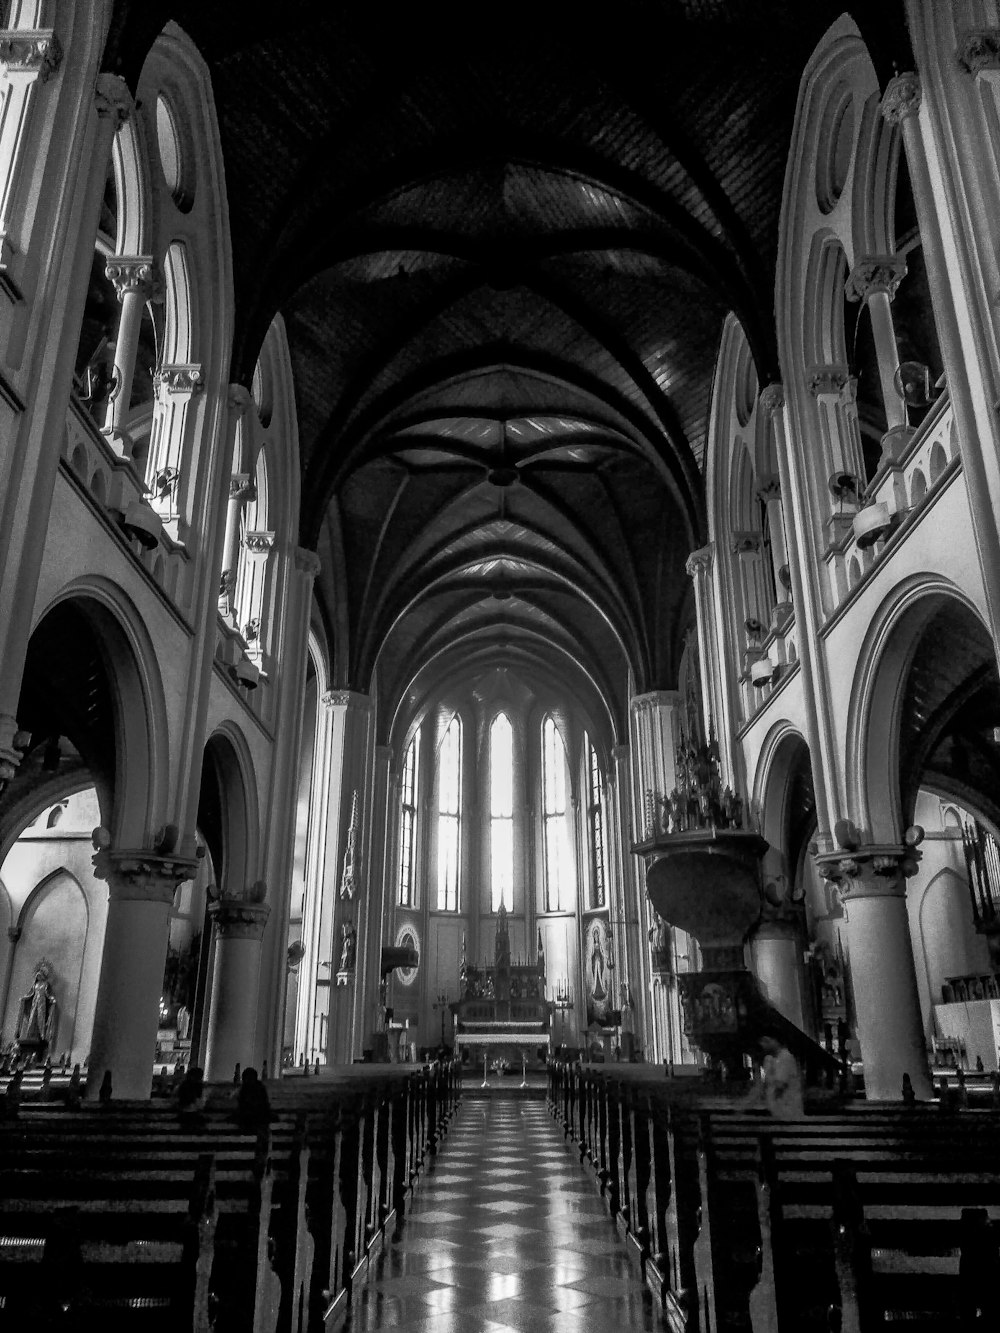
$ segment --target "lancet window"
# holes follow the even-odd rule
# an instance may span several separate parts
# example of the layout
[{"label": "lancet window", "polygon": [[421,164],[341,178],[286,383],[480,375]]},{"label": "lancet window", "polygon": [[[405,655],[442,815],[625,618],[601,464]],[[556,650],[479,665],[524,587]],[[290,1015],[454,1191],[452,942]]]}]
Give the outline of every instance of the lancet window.
[{"label": "lancet window", "polygon": [[505,713],[499,713],[493,722],[490,731],[490,806],[491,906],[493,912],[498,912],[502,904],[510,911],[513,906],[513,736],[511,721]]},{"label": "lancet window", "polygon": [[591,906],[596,907],[606,906],[607,887],[607,868],[604,811],[604,784],[596,750],[588,737],[585,742],[588,759],[588,824],[591,864]]},{"label": "lancet window", "polygon": [[440,747],[439,768],[438,839],[438,911],[458,911],[458,889],[461,811],[461,755],[462,729],[460,719],[457,714],[451,720]]},{"label": "lancet window", "polygon": [[406,749],[402,773],[401,791],[399,861],[397,900],[400,907],[411,907],[415,905],[415,891],[416,810],[419,755],[419,731],[415,731]]},{"label": "lancet window", "polygon": [[546,716],[542,730],[543,790],[543,837],[545,853],[545,890],[544,899],[546,912],[568,910],[572,904],[572,869],[567,835],[566,758],[563,741],[553,718]]}]

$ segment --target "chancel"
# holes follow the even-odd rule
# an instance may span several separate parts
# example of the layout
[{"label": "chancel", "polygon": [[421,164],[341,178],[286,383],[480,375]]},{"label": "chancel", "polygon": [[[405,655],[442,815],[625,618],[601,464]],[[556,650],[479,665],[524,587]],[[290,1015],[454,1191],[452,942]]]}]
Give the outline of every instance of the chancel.
[{"label": "chancel", "polygon": [[1000,1181],[1000,6],[996,0],[660,0],[614,7],[509,4],[476,25],[458,8],[290,0],[270,11],[222,0],[0,0],[0,1310],[12,1326],[253,1333],[656,1328],[682,1333],[995,1327]]}]

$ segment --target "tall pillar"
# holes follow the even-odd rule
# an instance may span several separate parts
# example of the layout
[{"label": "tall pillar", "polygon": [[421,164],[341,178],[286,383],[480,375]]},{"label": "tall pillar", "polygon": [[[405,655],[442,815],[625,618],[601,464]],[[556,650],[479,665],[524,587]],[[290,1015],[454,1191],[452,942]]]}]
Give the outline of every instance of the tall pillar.
[{"label": "tall pillar", "polygon": [[363,1051],[363,997],[358,993],[364,982],[357,968],[358,949],[363,943],[363,904],[369,892],[369,868],[364,852],[367,833],[363,821],[369,817],[372,770],[372,713],[370,697],[351,690],[332,691],[329,703],[332,727],[332,767],[326,816],[327,833],[324,878],[325,891],[320,924],[321,953],[320,968],[328,961],[330,979],[327,1058],[328,1065],[349,1063]]},{"label": "tall pillar", "polygon": [[211,1006],[206,1044],[205,1073],[208,1080],[226,1080],[232,1077],[236,1063],[246,1067],[255,1061],[257,1007],[253,1002],[259,988],[262,938],[271,909],[268,904],[248,899],[224,897],[212,903],[208,913],[212,923],[214,950],[214,962],[211,986]]},{"label": "tall pillar", "polygon": [[757,494],[766,511],[773,576],[776,599],[772,614],[772,628],[780,629],[791,614],[789,561],[784,526],[784,517],[780,481],[778,475],[773,474],[760,477]]},{"label": "tall pillar", "polygon": [[103,847],[95,834],[95,876],[108,881],[109,904],[94,1021],[87,1086],[88,1095],[96,1095],[106,1071],[111,1071],[114,1093],[117,1098],[146,1098],[150,1096],[171,909],[177,888],[197,872],[198,860],[181,859],[144,850],[130,851]]},{"label": "tall pillar", "polygon": [[365,858],[369,868],[364,896],[358,902],[358,947],[356,999],[357,1011],[355,1022],[363,1048],[370,1045],[373,1034],[380,1029],[380,1013],[381,949],[384,938],[384,921],[387,895],[390,891],[387,872],[386,847],[389,813],[390,769],[392,752],[390,746],[378,745],[374,747],[374,763],[370,809],[365,838]]},{"label": "tall pillar", "polygon": [[702,722],[706,732],[714,731],[719,745],[721,768],[731,784],[735,783],[734,757],[732,739],[736,730],[730,685],[730,664],[725,651],[723,629],[727,619],[723,614],[713,573],[715,547],[713,543],[692,552],[686,563],[686,571],[693,580],[699,652],[699,667],[704,715]]},{"label": "tall pillar", "polygon": [[328,1020],[328,990],[332,980],[329,967],[320,969],[320,960],[330,960],[330,944],[323,937],[324,907],[327,899],[325,867],[328,810],[333,769],[333,740],[334,736],[332,694],[325,691],[318,700],[309,794],[309,816],[307,828],[306,873],[301,938],[304,950],[299,973],[300,978],[296,1019],[295,1056],[304,1055],[306,1062],[315,1062],[326,1043],[321,1028]]},{"label": "tall pillar", "polygon": [[676,784],[676,756],[682,724],[680,694],[676,691],[657,691],[631,697],[630,705],[633,745],[634,802],[632,838],[639,841],[655,832],[660,810],[658,799],[667,797]]},{"label": "tall pillar", "polygon": [[238,615],[235,599],[240,546],[241,522],[245,505],[254,493],[253,481],[248,473],[233,473],[230,479],[219,593],[219,613],[224,616],[233,627],[238,628]]},{"label": "tall pillar", "polygon": [[915,872],[917,857],[910,847],[869,846],[820,855],[816,859],[823,877],[837,887],[844,907],[849,966],[864,1073],[867,1100],[899,1100],[904,1072],[910,1076],[917,1099],[931,1099],[933,1092],[926,1051],[906,905],[906,876]]}]

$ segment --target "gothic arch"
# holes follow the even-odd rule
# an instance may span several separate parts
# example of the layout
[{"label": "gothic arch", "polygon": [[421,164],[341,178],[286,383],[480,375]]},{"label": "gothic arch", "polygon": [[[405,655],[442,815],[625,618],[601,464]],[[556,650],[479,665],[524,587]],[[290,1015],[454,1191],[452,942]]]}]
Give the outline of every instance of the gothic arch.
[{"label": "gothic arch", "polygon": [[220,799],[219,826],[217,830],[202,829],[213,853],[219,889],[225,893],[239,895],[255,880],[260,862],[260,819],[253,760],[244,736],[235,724],[227,720],[210,736],[206,745],[205,763],[214,773]]}]

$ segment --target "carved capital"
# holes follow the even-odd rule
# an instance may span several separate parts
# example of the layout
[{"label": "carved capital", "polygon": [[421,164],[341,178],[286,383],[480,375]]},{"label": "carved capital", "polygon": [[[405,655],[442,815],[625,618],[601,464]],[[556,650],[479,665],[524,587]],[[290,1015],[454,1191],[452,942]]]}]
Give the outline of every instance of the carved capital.
[{"label": "carved capital", "polygon": [[1000,28],[972,30],[963,33],[957,52],[957,57],[960,65],[968,74],[977,75],[985,70],[1000,70]]},{"label": "carved capital", "polygon": [[904,72],[889,81],[881,102],[881,113],[886,122],[892,125],[898,125],[906,118],[919,112],[922,96],[920,76],[913,72]]},{"label": "carved capital", "polygon": [[355,708],[361,712],[370,708],[370,696],[350,690],[331,690],[321,695],[321,702],[327,709],[338,706]]},{"label": "carved capital", "polygon": [[274,531],[261,531],[248,532],[245,536],[243,543],[246,550],[252,555],[265,556],[269,554],[274,545],[275,539]]},{"label": "carved capital", "polygon": [[146,850],[131,851],[99,847],[93,858],[95,876],[108,882],[111,901],[138,901],[153,904],[172,904],[177,888],[196,874],[199,863],[197,859],[175,857]]},{"label": "carved capital", "polygon": [[772,474],[766,474],[761,476],[757,491],[757,496],[765,505],[772,501],[781,501],[781,488],[779,476]]},{"label": "carved capital", "polygon": [[851,377],[847,368],[843,366],[832,365],[810,367],[808,383],[809,392],[815,397],[830,395],[840,395],[850,381]]},{"label": "carved capital", "polygon": [[95,85],[95,109],[100,120],[111,120],[115,134],[129,118],[134,108],[134,102],[125,80],[119,76],[105,72],[98,75]]},{"label": "carved capital", "polygon": [[210,904],[208,911],[216,939],[242,939],[261,940],[271,911],[270,904],[249,902],[239,898],[222,898]]},{"label": "carved capital", "polygon": [[920,855],[914,846],[868,845],[851,850],[840,850],[816,854],[814,858],[822,877],[835,886],[845,907],[852,901],[876,897],[906,897],[906,878],[916,873]]},{"label": "carved capital", "polygon": [[759,554],[762,548],[762,539],[760,533],[744,531],[733,533],[731,550],[734,555],[741,556],[755,556]]},{"label": "carved capital", "polygon": [[706,546],[693,552],[688,556],[685,567],[688,575],[693,578],[706,575],[710,572],[712,565],[714,552],[712,546]]},{"label": "carved capital", "polygon": [[155,260],[152,256],[115,256],[108,259],[105,268],[105,275],[114,286],[118,300],[122,301],[126,294],[135,293],[147,301],[157,293],[158,283]]},{"label": "carved capital", "polygon": [[161,366],[154,376],[154,383],[161,396],[179,396],[184,395],[191,397],[204,390],[204,384],[201,364],[174,364]]},{"label": "carved capital", "polygon": [[309,577],[316,578],[320,572],[321,565],[318,555],[313,551],[306,548],[296,547],[294,553],[294,561],[295,569]]},{"label": "carved capital", "polygon": [[230,476],[229,497],[231,501],[243,499],[253,499],[255,494],[255,486],[249,473],[237,473]]},{"label": "carved capital", "polygon": [[236,419],[241,418],[248,410],[252,403],[252,397],[248,389],[242,385],[232,382],[228,387],[227,396],[227,405],[230,411]]},{"label": "carved capital", "polygon": [[900,282],[907,272],[905,260],[900,256],[891,255],[864,257],[856,260],[845,285],[845,295],[850,302],[862,302],[878,292],[887,295],[890,300],[894,298]]},{"label": "carved capital", "polygon": [[760,404],[765,413],[772,414],[783,411],[785,404],[785,393],[783,385],[779,383],[768,384],[760,393]]},{"label": "carved capital", "polygon": [[629,759],[630,749],[629,745],[625,744],[617,744],[612,747],[611,753],[613,760],[617,763],[627,763]]},{"label": "carved capital", "polygon": [[39,82],[44,82],[59,68],[63,53],[58,39],[53,30],[9,30],[0,33],[0,69],[7,73],[24,73],[35,74]]}]

